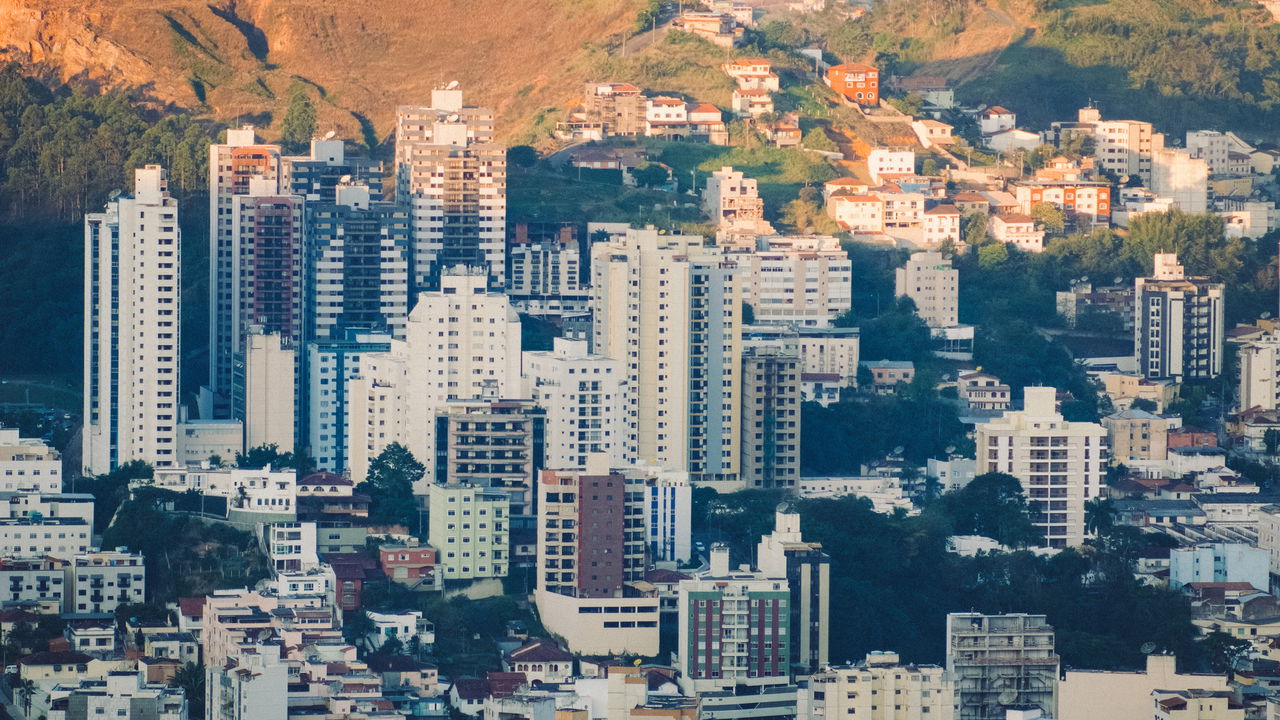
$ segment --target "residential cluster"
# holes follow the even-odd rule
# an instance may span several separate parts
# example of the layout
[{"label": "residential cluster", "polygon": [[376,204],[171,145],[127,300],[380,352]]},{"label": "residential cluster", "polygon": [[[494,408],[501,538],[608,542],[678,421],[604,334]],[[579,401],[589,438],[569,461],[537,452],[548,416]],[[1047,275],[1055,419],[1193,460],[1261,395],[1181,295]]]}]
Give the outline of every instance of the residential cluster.
[{"label": "residential cluster", "polygon": [[[160,164],[135,169],[133,186],[84,218],[84,400],[79,469],[103,476],[140,461],[153,469],[127,491],[161,498],[161,508],[252,532],[271,572],[256,585],[179,598],[164,621],[116,617],[146,599],[146,560],[128,548],[99,548],[92,495],[65,490],[59,452],[0,427],[0,607],[0,633],[58,614],[67,629],[45,649],[15,660],[29,718],[129,717],[186,720],[193,699],[170,682],[192,662],[204,668],[203,715],[211,720],[431,719],[530,720],[1057,720],[1165,718],[1219,720],[1280,716],[1280,607],[1271,578],[1280,574],[1280,499],[1228,466],[1228,455],[1258,458],[1280,447],[1280,320],[1226,328],[1224,283],[1189,273],[1175,253],[1156,253],[1151,273],[1125,286],[1081,279],[1055,298],[1067,328],[1109,317],[1133,341],[1132,352],[1084,360],[1110,409],[1098,422],[1068,419],[1071,394],[1052,387],[1014,387],[974,363],[976,328],[965,323],[955,257],[977,222],[994,241],[1041,253],[1055,232],[1129,226],[1140,215],[1173,209],[1222,216],[1229,237],[1257,238],[1280,225],[1276,207],[1253,192],[1280,156],[1218,131],[1189,132],[1179,149],[1146,122],[1103,119],[1093,106],[1039,134],[1018,128],[1016,113],[996,105],[969,112],[986,151],[1026,159],[1050,146],[1041,168],[1014,176],[966,161],[944,112],[959,110],[945,79],[885,78],[883,88],[922,98],[919,118],[885,106],[879,69],[863,63],[823,64],[819,80],[888,141],[848,140],[839,177],[812,189],[815,206],[848,236],[786,231],[749,172],[726,165],[693,178],[709,237],[630,223],[512,220],[507,217],[507,156],[491,109],[466,104],[457,82],[436,88],[427,104],[398,107],[390,166],[357,156],[331,132],[295,156],[243,125],[209,148],[208,375],[192,398],[184,390],[183,213]],[[1143,551],[1137,579],[1185,594],[1198,628],[1249,642],[1253,668],[1228,675],[1179,673],[1175,658],[1152,650],[1142,671],[1100,673],[1063,668],[1045,615],[945,609],[945,665],[915,664],[888,647],[859,658],[830,657],[831,618],[849,600],[832,591],[830,555],[802,533],[799,511],[788,498],[754,548],[732,548],[693,536],[694,490],[776,490],[790,498],[865,497],[877,513],[908,514],[990,472],[1018,479],[1042,555],[1080,546],[1096,531],[1090,513],[1107,499],[1118,524],[1165,533],[1176,547]],[[848,240],[910,250],[888,298],[909,298],[938,355],[961,369],[945,377],[974,446],[915,466],[899,450],[841,477],[802,474],[802,402],[830,406],[854,393],[897,395],[918,381],[913,362],[861,356],[861,330],[847,326],[856,291]],[[644,147],[609,146],[611,137],[730,143],[723,109],[621,83],[592,81],[557,132],[575,169],[620,171],[629,185],[650,162]],[[427,659],[445,628],[413,607],[389,609],[366,602],[375,585],[422,597],[528,599],[541,628],[496,627],[503,670],[449,678]],[[768,58],[736,58],[720,68],[735,82],[730,110],[779,148],[802,147],[801,118],[776,111],[781,77]],[[1240,364],[1239,406],[1223,408],[1224,432],[1187,425],[1172,409],[1186,384],[1220,379],[1233,354]],[[714,0],[709,11],[681,12],[674,26],[732,51],[754,22],[752,5]],[[422,464],[400,522],[378,521],[370,481],[400,452]],[[246,467],[235,459],[269,447],[309,460],[309,468]],[[948,551],[969,556],[1004,549],[993,537],[951,536]],[[553,342],[531,346],[530,319],[558,328]]]}]

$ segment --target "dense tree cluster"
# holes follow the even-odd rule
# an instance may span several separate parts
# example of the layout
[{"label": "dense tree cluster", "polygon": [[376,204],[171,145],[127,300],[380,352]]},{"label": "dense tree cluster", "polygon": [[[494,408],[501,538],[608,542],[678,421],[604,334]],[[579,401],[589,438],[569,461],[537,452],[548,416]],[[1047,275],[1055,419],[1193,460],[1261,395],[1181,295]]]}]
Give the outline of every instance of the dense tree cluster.
[{"label": "dense tree cluster", "polygon": [[[1176,592],[1144,586],[1135,580],[1130,567],[1139,550],[1160,538],[1122,527],[1079,550],[1067,550],[1049,558],[1022,551],[966,558],[946,552],[946,537],[959,532],[987,531],[1017,544],[1027,533],[1026,504],[1006,476],[993,475],[975,481],[972,490],[944,496],[917,516],[876,514],[867,500],[852,498],[798,500],[805,539],[820,542],[831,558],[831,657],[833,662],[858,661],[870,650],[892,648],[914,662],[942,662],[945,650],[945,614],[960,611],[1045,613],[1057,632],[1058,649],[1067,667],[1099,669],[1142,667],[1141,645],[1150,642],[1177,654],[1184,668],[1208,668],[1215,653],[1229,652],[1197,637],[1186,603]],[[726,496],[700,490],[695,497],[695,532],[746,553],[772,525],[773,511],[784,496],[766,491],[745,491]]]}]

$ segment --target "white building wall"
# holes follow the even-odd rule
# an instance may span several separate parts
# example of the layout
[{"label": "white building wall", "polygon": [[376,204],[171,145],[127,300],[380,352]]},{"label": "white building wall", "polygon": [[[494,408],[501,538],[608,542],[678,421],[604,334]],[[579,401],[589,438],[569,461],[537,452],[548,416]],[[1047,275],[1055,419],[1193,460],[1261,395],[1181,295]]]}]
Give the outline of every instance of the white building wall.
[{"label": "white building wall", "polygon": [[1056,389],[1049,387],[1029,387],[1024,389],[1025,410],[1007,413],[1001,418],[976,425],[977,473],[1001,472],[1019,478],[1028,499],[1034,524],[1045,536],[1045,544],[1050,547],[1068,547],[1081,545],[1085,539],[1084,504],[1102,494],[1104,470],[1107,466],[1106,429],[1095,423],[1065,421],[1055,408]]},{"label": "white building wall", "polygon": [[245,383],[245,415],[244,420],[245,448],[250,449],[273,443],[282,451],[292,451],[295,447],[296,392],[295,371],[297,358],[294,349],[283,342],[280,334],[252,335],[246,338]]},{"label": "white building wall", "polygon": [[422,293],[407,325],[405,342],[393,342],[389,353],[366,354],[362,359],[361,377],[352,383],[349,439],[350,475],[358,482],[364,478],[370,461],[394,441],[406,446],[428,470],[415,492],[423,495],[433,478],[435,450],[435,412],[446,402],[484,397],[511,397],[521,385],[521,331],[519,318],[505,294],[488,292],[488,278],[477,271],[449,271],[441,278],[442,290]]},{"label": "white building wall", "polygon": [[909,297],[915,303],[918,316],[930,327],[952,327],[958,323],[958,299],[959,271],[952,267],[950,260],[938,252],[928,251],[912,254],[905,266],[896,270],[895,295]]},{"label": "white building wall", "polygon": [[159,466],[175,463],[180,385],[179,311],[181,291],[180,233],[177,202],[168,194],[165,170],[156,164],[135,171],[134,194],[114,197],[103,212],[90,214],[85,217],[85,368],[82,460],[85,473],[102,474],[135,459]]},{"label": "white building wall", "polygon": [[618,362],[602,356],[587,354],[587,341],[555,338],[552,351],[524,351],[521,397],[531,399],[546,411],[544,438],[544,467],[548,469],[565,469],[585,467],[588,455],[605,454],[611,467],[634,463],[635,451],[626,422],[626,408],[631,400],[624,374]]},{"label": "white building wall", "polygon": [[22,438],[18,429],[0,427],[0,492],[60,492],[62,488],[62,461],[59,453],[38,439]]}]

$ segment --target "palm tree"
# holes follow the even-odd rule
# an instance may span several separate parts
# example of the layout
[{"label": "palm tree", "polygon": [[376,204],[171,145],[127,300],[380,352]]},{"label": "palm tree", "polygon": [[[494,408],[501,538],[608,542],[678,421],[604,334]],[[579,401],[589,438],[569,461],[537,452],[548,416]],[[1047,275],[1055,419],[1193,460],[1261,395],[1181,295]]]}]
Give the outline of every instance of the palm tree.
[{"label": "palm tree", "polygon": [[24,711],[24,715],[29,716],[33,697],[37,689],[36,684],[30,678],[22,678],[16,681],[14,689],[22,698],[22,702]]},{"label": "palm tree", "polygon": [[169,685],[183,689],[187,698],[188,712],[191,718],[204,718],[205,667],[193,662],[187,662],[184,666],[178,669],[170,679]]},{"label": "palm tree", "polygon": [[1098,497],[1085,503],[1085,528],[1087,533],[1094,535],[1105,535],[1115,527],[1116,511],[1111,499]]}]

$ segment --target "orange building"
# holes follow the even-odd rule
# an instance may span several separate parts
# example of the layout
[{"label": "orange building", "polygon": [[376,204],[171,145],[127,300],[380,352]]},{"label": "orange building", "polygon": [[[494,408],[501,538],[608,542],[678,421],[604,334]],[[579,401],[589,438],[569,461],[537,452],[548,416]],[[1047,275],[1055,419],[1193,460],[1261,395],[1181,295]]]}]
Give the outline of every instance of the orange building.
[{"label": "orange building", "polygon": [[834,91],[850,102],[866,106],[874,106],[879,104],[879,70],[864,63],[846,63],[829,67],[824,81]]}]

